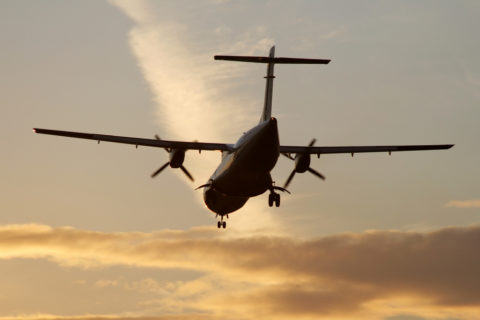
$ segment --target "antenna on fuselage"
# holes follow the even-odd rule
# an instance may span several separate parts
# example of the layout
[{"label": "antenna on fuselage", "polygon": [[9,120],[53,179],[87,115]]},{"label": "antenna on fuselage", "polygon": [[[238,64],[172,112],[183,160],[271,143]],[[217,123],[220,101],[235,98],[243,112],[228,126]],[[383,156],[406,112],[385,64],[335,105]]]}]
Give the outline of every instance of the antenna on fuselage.
[{"label": "antenna on fuselage", "polygon": [[275,57],[275,46],[272,46],[268,57],[260,56],[243,56],[221,55],[215,55],[214,60],[221,60],[256,63],[267,63],[267,73],[265,77],[266,81],[265,95],[264,106],[261,118],[260,123],[267,121],[271,119],[272,107],[273,79],[275,78],[274,73],[274,64],[327,64],[332,60],[328,59],[315,59],[295,58]]}]

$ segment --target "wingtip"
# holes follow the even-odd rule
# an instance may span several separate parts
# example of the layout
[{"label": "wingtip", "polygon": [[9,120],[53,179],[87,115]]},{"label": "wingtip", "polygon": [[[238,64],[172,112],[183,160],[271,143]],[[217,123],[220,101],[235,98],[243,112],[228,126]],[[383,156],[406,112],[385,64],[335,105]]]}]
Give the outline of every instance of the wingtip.
[{"label": "wingtip", "polygon": [[33,133],[37,133],[37,128],[34,128],[32,129]]}]

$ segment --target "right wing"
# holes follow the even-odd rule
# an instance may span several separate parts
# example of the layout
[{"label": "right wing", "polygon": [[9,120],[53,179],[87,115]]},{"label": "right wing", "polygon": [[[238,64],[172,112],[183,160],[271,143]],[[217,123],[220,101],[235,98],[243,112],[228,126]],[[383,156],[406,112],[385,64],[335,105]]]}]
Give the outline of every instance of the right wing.
[{"label": "right wing", "polygon": [[156,147],[170,149],[199,150],[199,151],[206,150],[233,151],[233,145],[230,144],[195,142],[173,141],[157,139],[150,139],[129,137],[99,134],[76,132],[46,129],[34,128],[33,131],[39,134],[44,134],[76,138],[85,139],[99,141],[97,142],[103,141],[127,144],[138,146]]},{"label": "right wing", "polygon": [[442,145],[404,145],[382,146],[320,146],[316,147],[304,146],[280,146],[280,152],[287,154],[293,153],[298,154],[306,153],[311,154],[333,154],[348,153],[352,154],[358,153],[381,152],[389,152],[387,153],[402,151],[409,151],[432,150],[450,149],[454,144],[444,144]]}]

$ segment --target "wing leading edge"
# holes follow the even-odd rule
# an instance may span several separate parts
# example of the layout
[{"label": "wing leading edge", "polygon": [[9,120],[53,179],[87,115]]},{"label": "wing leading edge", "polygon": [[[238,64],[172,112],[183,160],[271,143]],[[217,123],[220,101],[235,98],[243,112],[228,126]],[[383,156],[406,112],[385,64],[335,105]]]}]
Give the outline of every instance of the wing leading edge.
[{"label": "wing leading edge", "polygon": [[440,145],[404,145],[382,146],[325,146],[327,147],[320,146],[316,147],[302,146],[280,146],[280,153],[287,153],[285,154],[295,153],[302,154],[300,153],[317,154],[317,155],[324,154],[335,154],[348,153],[353,155],[355,153],[384,152],[392,153],[390,152],[409,151],[436,150],[449,149],[455,145],[452,144],[444,144]]},{"label": "wing leading edge", "polygon": [[108,135],[88,133],[65,131],[46,129],[34,128],[33,131],[39,134],[44,134],[60,136],[83,139],[94,140],[99,142],[102,141],[127,144],[138,146],[143,146],[174,149],[195,150],[203,151],[201,150],[208,150],[229,151],[233,150],[233,145],[228,144],[216,143],[193,142],[175,141],[156,139],[151,139],[128,137],[122,136]]}]

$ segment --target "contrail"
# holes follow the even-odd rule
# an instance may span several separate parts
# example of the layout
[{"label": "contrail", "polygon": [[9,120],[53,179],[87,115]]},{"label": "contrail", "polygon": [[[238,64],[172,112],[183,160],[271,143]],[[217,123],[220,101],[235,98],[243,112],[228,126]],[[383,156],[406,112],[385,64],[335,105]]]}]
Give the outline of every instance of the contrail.
[{"label": "contrail", "polygon": [[[262,101],[243,95],[229,87],[235,77],[245,76],[247,69],[239,64],[234,64],[214,62],[212,55],[216,53],[230,53],[234,50],[242,50],[241,54],[263,53],[273,42],[260,29],[259,36],[255,36],[255,32],[248,32],[238,39],[219,44],[211,43],[207,46],[197,39],[193,45],[188,34],[194,32],[189,24],[182,24],[171,18],[172,12],[159,11],[158,4],[147,1],[119,1],[110,2],[136,23],[128,33],[128,42],[140,69],[153,94],[156,107],[156,118],[163,131],[162,136],[167,139],[192,140],[233,143],[243,130],[256,124],[260,113]],[[269,214],[267,204],[261,206],[256,203],[248,203],[243,210],[235,215],[235,221],[230,224],[229,228],[245,230],[279,230],[278,217],[274,218]],[[220,160],[219,154],[204,152],[197,160],[188,164],[198,181],[206,181]],[[219,33],[226,31],[220,26],[216,29]],[[195,194],[196,199],[201,200],[200,194]],[[206,4],[202,5],[217,5],[210,2]],[[262,99],[263,92],[257,96]]]}]

